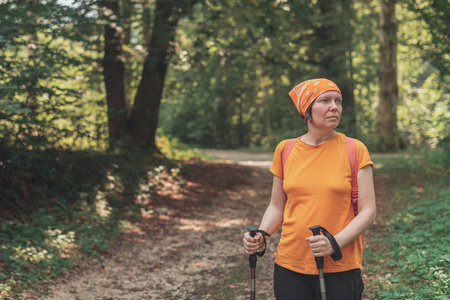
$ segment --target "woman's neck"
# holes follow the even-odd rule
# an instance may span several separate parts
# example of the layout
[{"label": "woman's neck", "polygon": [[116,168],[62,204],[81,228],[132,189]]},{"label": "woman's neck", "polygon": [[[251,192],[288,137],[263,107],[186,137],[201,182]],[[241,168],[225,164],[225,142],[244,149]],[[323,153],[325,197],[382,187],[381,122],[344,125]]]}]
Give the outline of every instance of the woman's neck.
[{"label": "woman's neck", "polygon": [[333,130],[329,131],[320,131],[312,130],[310,129],[306,134],[301,137],[301,140],[307,144],[314,146],[316,146],[324,143],[328,141],[334,137],[337,133],[337,132]]}]

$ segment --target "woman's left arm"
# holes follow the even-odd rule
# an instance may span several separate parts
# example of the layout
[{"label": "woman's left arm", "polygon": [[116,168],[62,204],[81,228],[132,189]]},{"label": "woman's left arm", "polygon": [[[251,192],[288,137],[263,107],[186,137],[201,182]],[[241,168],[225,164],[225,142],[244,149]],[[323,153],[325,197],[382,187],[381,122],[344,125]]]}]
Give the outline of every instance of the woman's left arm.
[{"label": "woman's left arm", "polygon": [[374,187],[372,167],[371,165],[367,165],[359,170],[357,175],[358,185],[358,215],[340,232],[336,234],[335,238],[340,247],[343,248],[359,236],[374,222],[376,215],[376,210],[375,191]]}]

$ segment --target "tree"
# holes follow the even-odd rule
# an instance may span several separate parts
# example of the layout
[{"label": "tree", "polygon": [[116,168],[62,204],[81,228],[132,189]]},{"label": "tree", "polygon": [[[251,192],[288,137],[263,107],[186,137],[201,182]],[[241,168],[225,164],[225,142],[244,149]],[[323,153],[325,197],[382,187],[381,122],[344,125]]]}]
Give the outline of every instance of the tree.
[{"label": "tree", "polygon": [[395,12],[395,0],[380,0],[379,27],[379,85],[380,89],[379,102],[376,126],[377,143],[380,151],[396,151],[399,147],[399,142],[397,130],[397,113],[398,95],[397,72],[397,35],[398,25]]},{"label": "tree", "polygon": [[119,31],[120,26],[119,21],[120,12],[118,0],[103,0],[104,14],[108,19],[104,29],[104,47],[103,70],[106,93],[106,98],[108,110],[108,118],[109,140],[110,147],[114,147],[115,143],[124,138],[127,133],[127,114],[125,98],[125,85],[124,81],[125,69],[123,61],[122,42],[122,38]]},{"label": "tree", "polygon": [[[141,78],[129,117],[127,117],[127,110],[124,92],[125,88],[124,78],[125,74],[124,59],[122,50],[123,38],[117,30],[121,21],[126,25],[127,21],[119,20],[120,12],[119,0],[104,0],[103,4],[107,12],[112,16],[105,28],[105,46],[104,73],[107,96],[110,136],[111,146],[115,147],[116,141],[121,140],[123,144],[151,150],[157,152],[155,139],[160,106],[168,64],[174,50],[175,31],[180,18],[186,15],[197,0],[186,1],[178,0],[157,0],[155,5],[154,18],[151,37],[148,46],[148,54],[145,60]],[[129,3],[122,1],[122,10],[127,18],[129,17]],[[144,18],[148,12],[148,6],[144,5]],[[148,32],[143,34],[148,37]]]}]

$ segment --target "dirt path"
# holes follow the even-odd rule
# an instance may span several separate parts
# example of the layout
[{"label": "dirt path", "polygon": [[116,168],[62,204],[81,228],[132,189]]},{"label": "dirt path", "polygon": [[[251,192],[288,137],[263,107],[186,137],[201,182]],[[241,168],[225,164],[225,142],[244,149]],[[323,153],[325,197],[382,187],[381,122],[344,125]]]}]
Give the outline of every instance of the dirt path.
[{"label": "dirt path", "polygon": [[[141,228],[124,240],[121,246],[117,247],[108,258],[75,276],[71,276],[50,288],[50,292],[38,299],[90,300],[152,299],[248,299],[248,281],[238,282],[227,280],[248,271],[248,256],[243,253],[241,238],[247,226],[258,223],[269,201],[272,176],[268,170],[272,159],[271,155],[259,155],[237,152],[210,151],[210,155],[231,159],[226,161],[193,162],[189,164],[189,176],[177,195],[173,195],[154,209],[159,213],[153,215]],[[272,273],[274,256],[279,233],[272,237],[265,258],[258,260],[258,281],[265,282],[264,286],[258,289],[258,299],[272,299]],[[223,291],[218,294],[212,293],[218,288]]]}]

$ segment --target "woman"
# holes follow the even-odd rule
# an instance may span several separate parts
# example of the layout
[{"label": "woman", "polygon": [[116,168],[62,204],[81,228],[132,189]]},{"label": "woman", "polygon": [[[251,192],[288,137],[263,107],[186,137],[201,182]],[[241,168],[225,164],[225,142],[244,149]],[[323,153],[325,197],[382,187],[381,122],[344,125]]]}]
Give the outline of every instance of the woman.
[{"label": "woman", "polygon": [[[363,247],[361,235],[374,221],[376,213],[375,195],[373,182],[372,163],[367,148],[360,142],[356,140],[356,147],[358,166],[358,213],[355,217],[351,201],[351,173],[349,160],[346,150],[344,135],[335,131],[341,120],[342,109],[342,95],[336,84],[327,79],[313,79],[300,83],[289,94],[308,127],[308,132],[300,137],[292,149],[284,166],[281,165],[281,154],[287,141],[283,141],[277,146],[272,164],[273,182],[271,199],[260,224],[259,229],[271,235],[282,225],[282,233],[275,260],[274,281],[274,290],[277,300],[302,299],[320,299],[318,273],[314,257],[324,257],[325,282],[328,299],[362,299],[363,285],[361,274]],[[342,253],[342,259],[335,261],[330,257],[335,251],[329,239],[323,235],[312,236],[309,226],[320,225],[328,230],[334,237]],[[247,231],[242,238],[246,254],[254,254],[263,244],[263,236],[258,232],[253,239]]]}]

